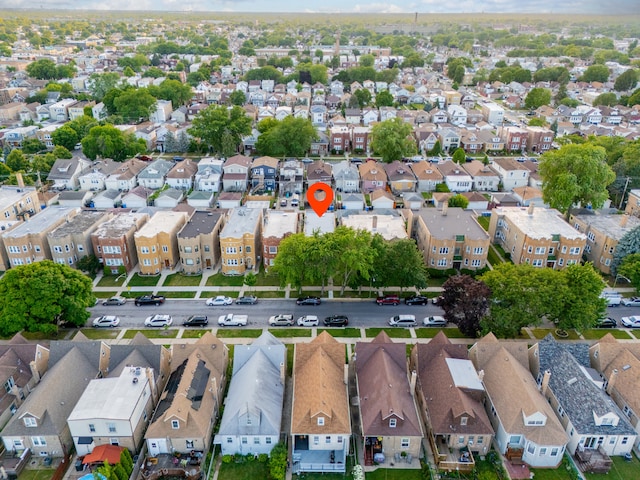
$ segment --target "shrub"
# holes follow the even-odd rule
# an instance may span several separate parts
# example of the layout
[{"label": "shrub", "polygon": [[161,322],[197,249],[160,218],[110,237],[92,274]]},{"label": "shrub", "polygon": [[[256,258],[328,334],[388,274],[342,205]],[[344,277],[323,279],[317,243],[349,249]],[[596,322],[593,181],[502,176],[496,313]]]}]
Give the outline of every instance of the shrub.
[{"label": "shrub", "polygon": [[228,464],[232,462],[233,460],[233,455],[232,455],[227,454],[222,456],[222,462],[226,464]]},{"label": "shrub", "polygon": [[256,458],[255,454],[249,453],[245,455],[245,460],[248,462],[252,462],[257,459]]},{"label": "shrub", "polygon": [[258,459],[259,462],[262,463],[266,463],[269,459],[269,458],[268,454],[267,454],[261,453],[263,454],[259,454]]},{"label": "shrub", "polygon": [[282,443],[278,443],[272,450],[269,462],[269,469],[270,477],[274,480],[284,480],[286,474],[287,460],[287,450],[286,446]]},{"label": "shrub", "polygon": [[355,465],[352,470],[352,472],[353,480],[365,480],[365,476],[363,467],[360,465]]}]

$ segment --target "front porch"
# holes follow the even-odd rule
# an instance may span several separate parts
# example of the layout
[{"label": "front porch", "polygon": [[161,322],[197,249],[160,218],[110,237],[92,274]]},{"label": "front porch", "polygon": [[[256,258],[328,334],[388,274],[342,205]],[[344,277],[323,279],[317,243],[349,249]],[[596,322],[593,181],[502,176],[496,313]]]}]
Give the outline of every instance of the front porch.
[{"label": "front porch", "polygon": [[301,472],[339,472],[344,473],[346,469],[344,461],[346,458],[343,451],[327,450],[294,450],[292,454],[292,473],[297,474]]},{"label": "front porch", "polygon": [[608,473],[612,465],[612,460],[602,447],[600,446],[596,449],[590,449],[578,448],[575,453],[576,463],[578,467],[582,472],[591,473]]}]

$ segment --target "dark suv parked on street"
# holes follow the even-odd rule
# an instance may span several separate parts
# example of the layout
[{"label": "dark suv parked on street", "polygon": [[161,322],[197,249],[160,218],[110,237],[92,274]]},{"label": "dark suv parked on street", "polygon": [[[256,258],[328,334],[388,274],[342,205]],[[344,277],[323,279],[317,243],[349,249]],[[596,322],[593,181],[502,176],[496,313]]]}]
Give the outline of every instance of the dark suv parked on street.
[{"label": "dark suv parked on street", "polygon": [[193,315],[189,317],[188,318],[188,319],[183,322],[183,326],[193,326],[195,327],[200,326],[204,326],[208,325],[208,317],[205,315]]}]

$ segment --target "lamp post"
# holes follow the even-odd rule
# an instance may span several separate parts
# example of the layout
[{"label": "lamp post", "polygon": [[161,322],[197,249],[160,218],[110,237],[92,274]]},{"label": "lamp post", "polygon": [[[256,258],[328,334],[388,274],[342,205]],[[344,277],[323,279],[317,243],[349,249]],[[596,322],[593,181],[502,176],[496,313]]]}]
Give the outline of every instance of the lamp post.
[{"label": "lamp post", "polygon": [[622,278],[626,280],[627,282],[632,283],[630,279],[620,274],[617,274],[615,278],[614,283],[612,288],[616,288],[615,287],[619,278]]}]

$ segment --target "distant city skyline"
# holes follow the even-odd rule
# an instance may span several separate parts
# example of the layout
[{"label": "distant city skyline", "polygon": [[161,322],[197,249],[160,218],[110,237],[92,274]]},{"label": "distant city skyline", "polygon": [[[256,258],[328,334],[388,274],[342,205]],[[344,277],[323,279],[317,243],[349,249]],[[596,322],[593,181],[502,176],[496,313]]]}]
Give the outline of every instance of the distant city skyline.
[{"label": "distant city skyline", "polygon": [[580,14],[640,14],[640,5],[637,0],[613,0],[605,2],[597,0],[570,0],[563,2],[548,0],[463,0],[451,3],[438,0],[424,0],[408,2],[383,2],[379,1],[309,0],[305,2],[294,2],[287,0],[140,0],[133,2],[126,0],[111,0],[107,2],[100,0],[14,0],[11,4],[11,8],[35,9],[108,10],[153,11],[196,11],[219,12],[264,12],[319,13],[443,13],[516,13],[533,14],[537,13]]}]

